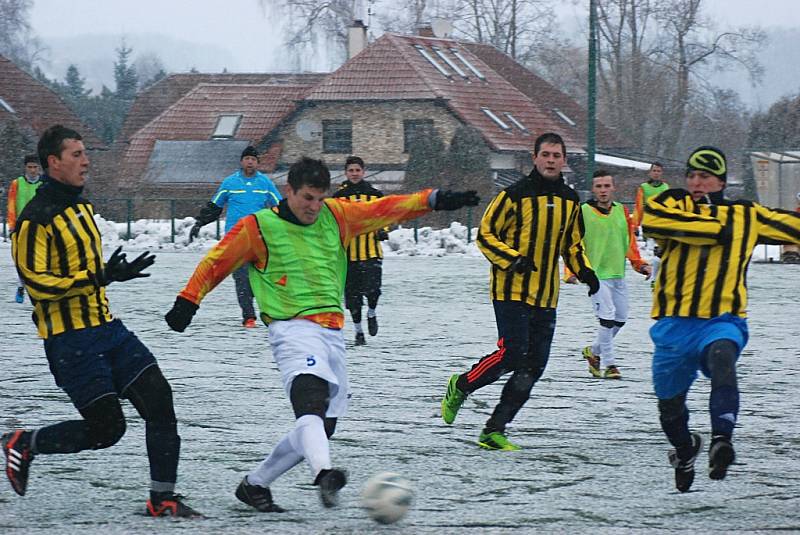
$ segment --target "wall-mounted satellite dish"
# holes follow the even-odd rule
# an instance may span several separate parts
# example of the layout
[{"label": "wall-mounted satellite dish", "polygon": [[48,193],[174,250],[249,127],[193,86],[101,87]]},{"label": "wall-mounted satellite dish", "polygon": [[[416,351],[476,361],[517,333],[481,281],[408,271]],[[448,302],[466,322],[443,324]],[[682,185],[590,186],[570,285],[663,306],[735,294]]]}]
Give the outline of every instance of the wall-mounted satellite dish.
[{"label": "wall-mounted satellite dish", "polygon": [[303,140],[308,142],[318,140],[322,135],[322,125],[320,121],[308,119],[304,119],[297,122],[296,127],[295,127],[297,135]]},{"label": "wall-mounted satellite dish", "polygon": [[442,38],[450,38],[452,34],[453,30],[453,25],[452,21],[446,19],[440,18],[433,18],[431,22],[431,28],[435,37]]}]

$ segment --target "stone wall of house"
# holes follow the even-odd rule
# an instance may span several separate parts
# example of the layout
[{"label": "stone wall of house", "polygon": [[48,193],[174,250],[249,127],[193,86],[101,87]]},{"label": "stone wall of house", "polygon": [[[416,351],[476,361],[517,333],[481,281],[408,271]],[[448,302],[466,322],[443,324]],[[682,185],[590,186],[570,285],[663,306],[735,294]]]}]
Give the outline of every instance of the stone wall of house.
[{"label": "stone wall of house", "polygon": [[443,106],[433,102],[395,101],[370,103],[346,103],[340,102],[320,103],[304,108],[282,127],[277,136],[283,143],[282,162],[290,164],[302,156],[324,159],[329,165],[343,165],[349,154],[339,154],[323,153],[322,136],[317,136],[311,141],[303,141],[296,132],[296,124],[302,120],[311,120],[320,123],[324,120],[352,119],[352,149],[351,153],[363,157],[368,166],[372,163],[405,165],[409,154],[404,152],[404,131],[403,120],[430,119],[434,121],[434,127],[447,145],[460,122]]}]

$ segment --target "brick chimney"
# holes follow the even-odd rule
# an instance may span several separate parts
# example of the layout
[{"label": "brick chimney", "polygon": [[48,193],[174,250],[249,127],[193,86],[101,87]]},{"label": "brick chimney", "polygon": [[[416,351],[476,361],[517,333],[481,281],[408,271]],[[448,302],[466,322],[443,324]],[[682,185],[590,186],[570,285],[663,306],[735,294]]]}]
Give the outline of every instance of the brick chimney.
[{"label": "brick chimney", "polygon": [[435,37],[432,26],[430,22],[423,22],[418,25],[416,30],[418,36],[423,37]]},{"label": "brick chimney", "polygon": [[367,45],[367,29],[362,20],[356,19],[348,29],[348,42],[347,44],[348,60],[351,59],[363,50]]}]

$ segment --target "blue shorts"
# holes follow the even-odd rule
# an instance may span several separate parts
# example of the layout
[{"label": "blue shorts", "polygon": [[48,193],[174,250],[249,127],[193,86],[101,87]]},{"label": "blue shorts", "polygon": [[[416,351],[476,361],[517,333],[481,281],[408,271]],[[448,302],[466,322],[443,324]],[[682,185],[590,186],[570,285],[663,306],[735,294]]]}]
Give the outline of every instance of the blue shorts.
[{"label": "blue shorts", "polygon": [[730,340],[738,346],[737,359],[748,340],[748,330],[746,321],[742,318],[726,313],[721,316],[709,319],[676,317],[666,317],[659,320],[651,327],[650,334],[655,346],[652,364],[652,374],[655,393],[659,399],[669,399],[687,391],[695,379],[699,370],[707,377],[711,376],[707,366],[706,355],[708,346],[716,341],[725,339]]},{"label": "blue shorts", "polygon": [[127,329],[120,320],[116,319],[103,325],[65,332],[51,337],[44,341],[45,350],[51,371],[58,386],[66,392],[77,409],[82,409],[94,401],[109,394],[121,396],[127,387],[140,376],[145,369],[157,364],[155,357],[132,332]]}]

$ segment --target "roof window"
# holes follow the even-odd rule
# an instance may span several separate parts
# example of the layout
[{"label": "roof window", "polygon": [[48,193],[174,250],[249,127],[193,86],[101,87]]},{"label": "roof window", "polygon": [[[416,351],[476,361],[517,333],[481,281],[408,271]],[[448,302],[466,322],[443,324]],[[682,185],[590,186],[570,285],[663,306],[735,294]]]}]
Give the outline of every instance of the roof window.
[{"label": "roof window", "polygon": [[499,126],[504,130],[509,130],[512,128],[503,121],[495,114],[488,108],[482,107],[481,110]]},{"label": "roof window", "polygon": [[450,77],[451,73],[428,53],[423,46],[419,45],[413,45],[423,57],[436,68],[439,72],[445,76]]},{"label": "roof window", "polygon": [[486,79],[484,75],[471,63],[455,48],[450,48],[451,53],[457,58],[476,76],[480,79],[485,81]]},{"label": "roof window", "polygon": [[510,113],[508,112],[504,112],[504,114],[509,120],[512,123],[519,129],[524,133],[528,133],[528,129],[518,120]]},{"label": "roof window", "polygon": [[4,108],[8,113],[14,114],[16,113],[12,106],[11,105],[7,103],[4,99],[0,98],[0,107]]},{"label": "roof window", "polygon": [[217,122],[215,129],[212,135],[213,139],[222,138],[232,138],[236,133],[240,124],[242,116],[240,113],[236,115],[220,115]]},{"label": "roof window", "polygon": [[560,118],[566,123],[571,126],[576,126],[576,123],[568,116],[559,109],[558,108],[554,108],[553,110],[559,118]]},{"label": "roof window", "polygon": [[466,79],[468,78],[465,72],[438,47],[432,46],[432,50],[454,71],[460,76]]}]

